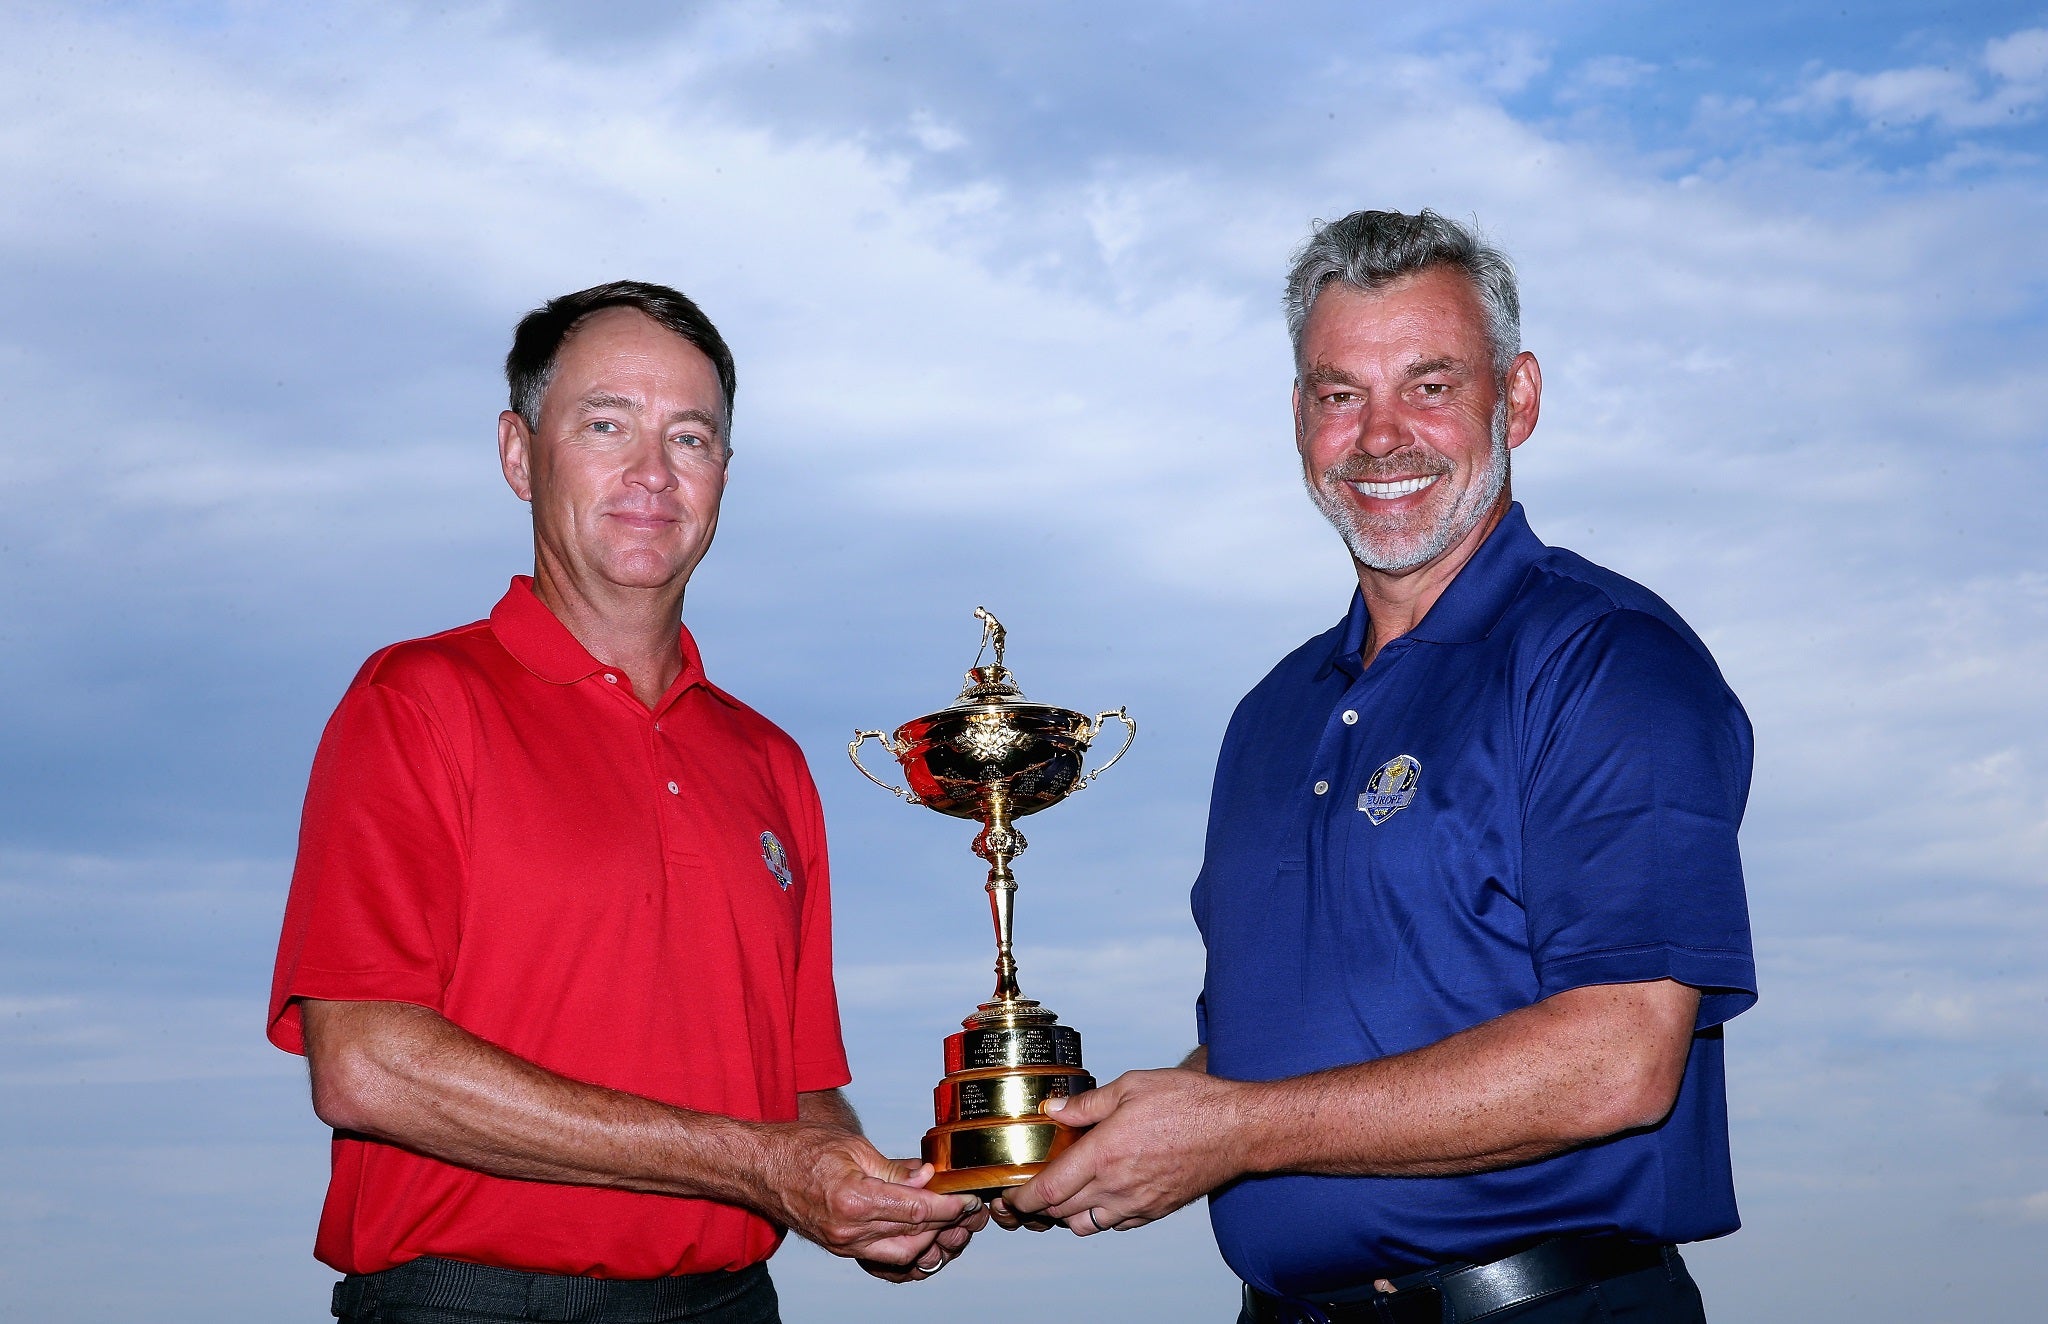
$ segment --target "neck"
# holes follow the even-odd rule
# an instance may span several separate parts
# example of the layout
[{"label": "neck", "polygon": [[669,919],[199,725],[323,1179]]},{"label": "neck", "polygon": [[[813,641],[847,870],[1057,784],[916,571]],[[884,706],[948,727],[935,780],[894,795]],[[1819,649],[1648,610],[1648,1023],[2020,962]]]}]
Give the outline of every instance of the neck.
[{"label": "neck", "polygon": [[601,663],[626,672],[637,698],[651,709],[681,671],[682,661],[678,644],[680,613],[687,581],[647,589],[588,583],[567,573],[544,555],[537,556],[534,578],[535,593],[586,650]]},{"label": "neck", "polygon": [[1360,586],[1368,613],[1368,628],[1361,662],[1368,667],[1385,645],[1406,635],[1420,622],[1503,518],[1512,500],[1505,486],[1495,504],[1459,539],[1433,559],[1398,571],[1383,571],[1354,560]]}]

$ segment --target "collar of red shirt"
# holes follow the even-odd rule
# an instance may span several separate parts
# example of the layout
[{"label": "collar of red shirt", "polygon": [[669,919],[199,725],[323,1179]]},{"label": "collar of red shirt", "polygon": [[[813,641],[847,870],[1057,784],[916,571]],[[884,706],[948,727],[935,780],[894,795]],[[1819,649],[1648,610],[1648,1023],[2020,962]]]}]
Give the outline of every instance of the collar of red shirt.
[{"label": "collar of red shirt", "polygon": [[[535,593],[531,576],[513,576],[506,593],[493,608],[489,618],[492,632],[514,659],[540,679],[560,686],[574,683],[606,669],[606,665],[593,657]],[[678,645],[683,668],[655,708],[658,713],[691,687],[699,684],[728,705],[738,706],[737,701],[706,679],[698,648],[688,628],[678,623]]]}]

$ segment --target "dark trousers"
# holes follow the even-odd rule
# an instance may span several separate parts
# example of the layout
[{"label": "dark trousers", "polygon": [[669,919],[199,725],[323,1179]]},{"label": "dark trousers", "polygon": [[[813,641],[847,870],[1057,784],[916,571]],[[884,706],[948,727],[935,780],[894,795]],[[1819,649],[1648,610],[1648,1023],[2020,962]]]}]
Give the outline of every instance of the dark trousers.
[{"label": "dark trousers", "polygon": [[764,1264],[743,1270],[648,1280],[613,1280],[535,1273],[424,1257],[376,1274],[347,1276],[335,1286],[331,1313],[346,1324],[508,1324],[527,1321],[557,1321],[581,1324],[780,1324],[777,1296]]},{"label": "dark trousers", "polygon": [[[1480,1317],[1484,1324],[1706,1324],[1701,1296],[1676,1248],[1665,1248],[1664,1264],[1622,1275]],[[1255,1324],[1249,1305],[1239,1314],[1239,1324]],[[1442,1318],[1443,1324],[1467,1324],[1451,1318],[1447,1307]]]}]

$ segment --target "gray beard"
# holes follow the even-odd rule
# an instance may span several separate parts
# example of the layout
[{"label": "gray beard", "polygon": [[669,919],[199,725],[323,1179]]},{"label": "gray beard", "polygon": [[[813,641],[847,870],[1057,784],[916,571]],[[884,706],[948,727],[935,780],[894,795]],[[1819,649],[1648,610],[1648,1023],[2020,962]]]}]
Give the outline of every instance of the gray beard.
[{"label": "gray beard", "polygon": [[1311,500],[1339,533],[1354,559],[1371,569],[1388,572],[1404,570],[1433,560],[1466,535],[1493,505],[1509,478],[1510,452],[1507,444],[1508,408],[1504,391],[1490,419],[1490,449],[1487,465],[1466,494],[1444,514],[1430,534],[1415,544],[1388,547],[1380,534],[1357,521],[1358,509],[1304,476]]}]

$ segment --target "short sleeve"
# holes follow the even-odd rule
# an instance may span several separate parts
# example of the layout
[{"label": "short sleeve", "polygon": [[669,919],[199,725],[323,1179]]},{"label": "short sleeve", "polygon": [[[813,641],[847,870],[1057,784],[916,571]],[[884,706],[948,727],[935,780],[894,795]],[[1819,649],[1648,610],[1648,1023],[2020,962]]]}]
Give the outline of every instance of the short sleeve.
[{"label": "short sleeve", "polygon": [[303,1032],[294,998],[412,1002],[439,1011],[457,947],[464,862],[464,795],[445,741],[418,702],[386,686],[358,680],[330,720],[315,756],[302,817],[299,845],[273,980],[268,1034],[277,1047],[303,1054]]},{"label": "short sleeve", "polygon": [[1524,813],[1523,898],[1541,997],[1579,986],[1669,978],[1701,989],[1700,1027],[1721,1023],[1755,1003],[1755,976],[1737,835],[1748,793],[1752,756],[1749,721],[1702,648],[1653,615],[1625,610],[1607,613],[1579,631],[1547,660],[1530,696],[1523,748],[1531,752]]},{"label": "short sleeve", "polygon": [[822,809],[810,774],[799,753],[790,776],[794,821],[798,825],[800,862],[805,883],[796,975],[794,1064],[797,1090],[801,1093],[837,1088],[850,1082],[832,966],[833,960],[829,868]]}]

